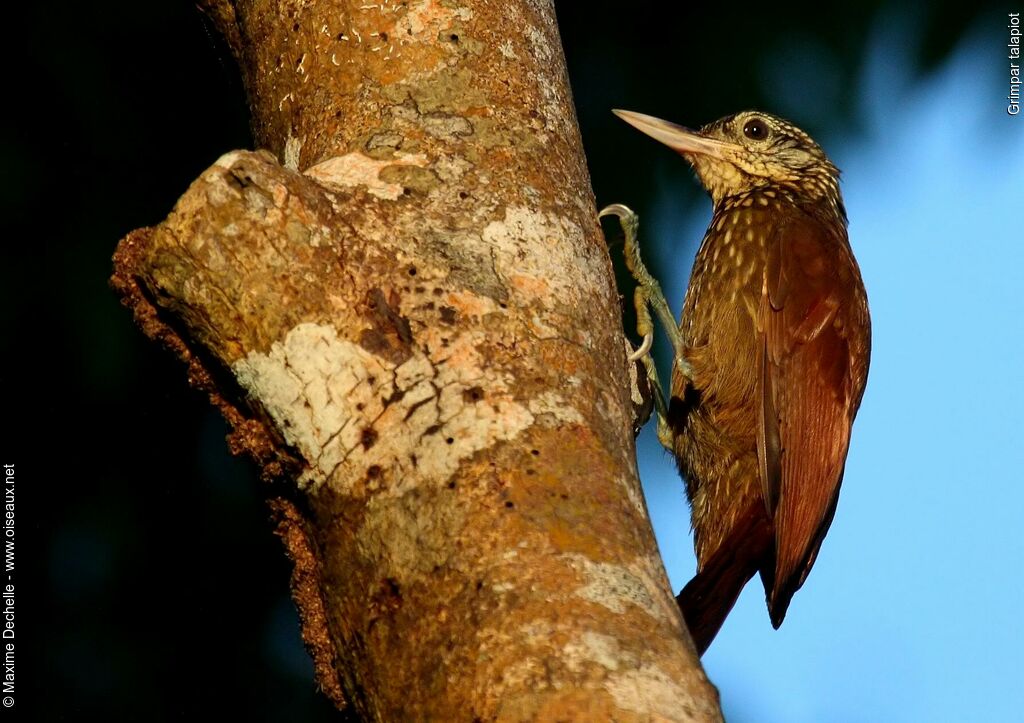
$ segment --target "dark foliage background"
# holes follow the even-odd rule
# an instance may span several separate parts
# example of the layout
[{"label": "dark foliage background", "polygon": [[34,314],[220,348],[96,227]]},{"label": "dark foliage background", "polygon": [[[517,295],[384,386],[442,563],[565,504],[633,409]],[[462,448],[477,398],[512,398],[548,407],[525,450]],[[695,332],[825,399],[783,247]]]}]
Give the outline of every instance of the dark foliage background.
[{"label": "dark foliage background", "polygon": [[[288,567],[270,528],[253,467],[227,454],[224,423],[186,383],[183,366],[145,340],[107,286],[115,244],[128,230],[160,221],[189,183],[224,151],[250,145],[243,90],[230,57],[197,10],[187,3],[117,1],[100,5],[68,2],[37,6],[12,20],[2,144],[2,360],[3,460],[17,463],[18,711],[29,720],[180,719],[224,713],[253,720],[328,720],[333,710],[316,692],[287,589]],[[625,107],[696,125],[745,107],[760,107],[791,116],[822,142],[860,131],[847,91],[863,63],[869,28],[889,4],[875,1],[828,11],[821,3],[666,3],[557,2],[581,128],[599,204],[628,199],[643,216],[655,197],[657,178],[688,176],[685,166],[610,116],[609,107]],[[944,58],[965,30],[981,17],[999,17],[1006,9],[981,3],[921,3],[914,16],[921,39],[909,56],[920,74]],[[684,183],[678,202],[684,209],[700,200],[696,185]]]}]

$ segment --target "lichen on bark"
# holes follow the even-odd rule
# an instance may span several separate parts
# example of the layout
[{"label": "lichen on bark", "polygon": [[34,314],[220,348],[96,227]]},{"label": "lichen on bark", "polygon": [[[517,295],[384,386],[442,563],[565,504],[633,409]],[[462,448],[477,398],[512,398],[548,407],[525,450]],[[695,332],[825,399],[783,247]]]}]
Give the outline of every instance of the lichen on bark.
[{"label": "lichen on bark", "polygon": [[675,604],[658,555],[637,481],[618,299],[595,215],[551,4],[521,0],[499,4],[447,0],[365,3],[208,0],[209,10],[240,60],[261,152],[229,152],[197,179],[162,224],[130,235],[117,250],[114,283],[148,334],[166,343],[189,364],[192,381],[207,391],[235,429],[231,448],[251,453],[273,480],[270,503],[295,568],[293,590],[321,686],[339,705],[344,697],[367,719],[514,720],[717,720],[717,695],[702,673]]}]

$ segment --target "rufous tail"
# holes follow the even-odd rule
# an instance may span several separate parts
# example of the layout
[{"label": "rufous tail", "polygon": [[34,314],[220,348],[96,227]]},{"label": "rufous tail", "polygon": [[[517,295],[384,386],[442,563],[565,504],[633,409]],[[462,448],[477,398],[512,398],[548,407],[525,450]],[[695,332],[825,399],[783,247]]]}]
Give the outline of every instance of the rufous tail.
[{"label": "rufous tail", "polygon": [[746,523],[735,526],[729,536],[678,595],[677,600],[699,655],[703,655],[717,634],[745,585],[770,557],[773,543],[771,529],[763,510],[753,510]]}]

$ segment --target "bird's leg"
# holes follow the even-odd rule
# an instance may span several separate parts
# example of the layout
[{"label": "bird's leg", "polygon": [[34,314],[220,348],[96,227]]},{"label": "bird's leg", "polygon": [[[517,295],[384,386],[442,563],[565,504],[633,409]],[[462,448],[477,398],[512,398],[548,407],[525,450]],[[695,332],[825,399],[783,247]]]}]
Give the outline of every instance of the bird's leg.
[{"label": "bird's leg", "polygon": [[658,418],[658,437],[664,448],[673,451],[672,434],[667,419],[667,407],[663,391],[659,381],[654,361],[650,353],[653,342],[654,326],[650,311],[652,307],[662,324],[673,347],[674,362],[684,376],[689,377],[690,368],[682,352],[682,339],[676,322],[657,280],[648,272],[641,258],[638,240],[638,216],[629,208],[621,204],[612,204],[601,210],[598,217],[616,216],[624,233],[624,256],[627,268],[637,283],[634,293],[634,301],[637,317],[637,332],[644,338],[641,344],[630,356],[628,361],[633,362],[639,359],[643,364],[651,387]]}]

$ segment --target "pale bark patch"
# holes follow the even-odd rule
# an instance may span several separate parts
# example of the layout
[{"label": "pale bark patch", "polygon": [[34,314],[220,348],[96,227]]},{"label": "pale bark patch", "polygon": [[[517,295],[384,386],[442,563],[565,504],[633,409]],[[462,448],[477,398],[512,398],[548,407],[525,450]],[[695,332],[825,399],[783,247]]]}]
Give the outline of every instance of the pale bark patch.
[{"label": "pale bark patch", "polygon": [[680,709],[679,701],[686,700],[686,689],[678,684],[664,671],[656,665],[644,664],[637,669],[618,672],[609,677],[605,684],[605,688],[612,696],[615,703],[619,708],[640,714],[663,716],[654,720],[679,721],[691,721],[696,718],[691,711]]},{"label": "pale bark patch", "polygon": [[546,415],[554,422],[569,424],[580,424],[584,423],[584,418],[578,409],[569,403],[564,397],[552,390],[548,390],[541,393],[535,398],[529,402],[529,408],[532,414],[538,417]]},{"label": "pale bark patch", "polygon": [[567,218],[555,214],[539,212],[526,207],[507,207],[503,220],[494,220],[483,229],[482,239],[494,249],[495,266],[499,276],[505,279],[510,289],[519,294],[524,303],[536,302],[547,308],[562,308],[567,303],[578,307],[581,298],[605,294],[604,286],[598,283],[604,270],[595,253],[589,253],[582,229]]},{"label": "pale bark patch", "polygon": [[380,393],[393,377],[393,364],[338,336],[336,330],[331,326],[303,323],[291,330],[282,342],[275,342],[267,354],[252,351],[231,365],[237,380],[253,399],[258,399],[289,445],[294,446],[311,465],[301,477],[300,486],[321,484],[351,450],[359,444],[361,422],[366,416],[356,411],[360,408],[369,415],[379,404]]},{"label": "pale bark patch", "polygon": [[572,554],[564,556],[571,560],[571,564],[581,570],[585,584],[575,590],[573,595],[602,606],[618,614],[626,613],[628,606],[637,606],[658,621],[675,621],[678,616],[670,607],[659,603],[661,597],[658,586],[652,577],[641,569],[645,565],[657,570],[658,562],[641,560],[627,566],[596,562],[582,555]]},{"label": "pale bark patch", "polygon": [[630,666],[635,663],[635,656],[623,650],[616,638],[593,631],[585,631],[579,638],[568,643],[563,648],[563,652],[567,666],[574,672],[580,672],[586,663],[596,663],[610,671],[616,671],[623,665]]},{"label": "pale bark patch", "polygon": [[[285,436],[285,441],[299,450],[310,465],[299,478],[299,486],[315,488],[328,481],[349,493],[375,491],[384,496],[399,496],[426,479],[438,483],[449,480],[463,460],[500,441],[511,440],[535,422],[550,424],[582,422],[582,415],[568,401],[550,390],[523,404],[514,397],[511,378],[492,369],[485,373],[484,362],[475,349],[487,337],[481,330],[454,335],[444,352],[443,360],[432,360],[417,350],[406,362],[397,365],[339,336],[333,326],[304,323],[295,327],[266,353],[252,351],[232,365],[237,380],[253,399],[257,399]],[[379,479],[386,469],[390,482]]]},{"label": "pale bark patch", "polygon": [[403,18],[396,23],[396,30],[403,32],[410,29],[413,35],[419,35],[428,29],[437,31],[449,28],[457,20],[464,22],[470,20],[473,16],[472,10],[468,8],[450,8],[434,0],[428,0],[411,6]]},{"label": "pale bark patch", "polygon": [[407,166],[424,168],[427,164],[427,157],[423,154],[394,153],[394,158],[383,160],[375,159],[358,152],[353,152],[340,156],[336,156],[311,167],[305,171],[306,175],[328,186],[343,187],[365,187],[370,194],[386,200],[396,200],[402,195],[404,188],[401,184],[387,181],[381,178],[381,173],[385,168]]},{"label": "pale bark patch", "polygon": [[285,142],[284,153],[284,167],[295,172],[299,172],[299,163],[303,141],[296,137],[289,135]]}]

